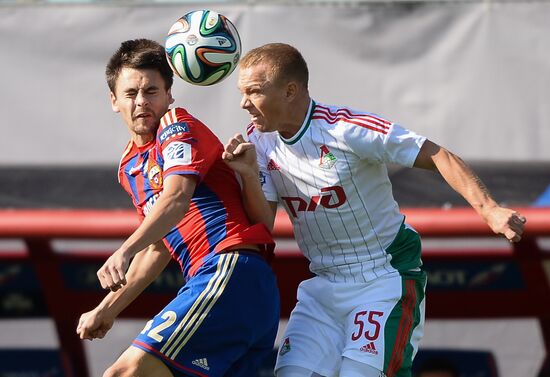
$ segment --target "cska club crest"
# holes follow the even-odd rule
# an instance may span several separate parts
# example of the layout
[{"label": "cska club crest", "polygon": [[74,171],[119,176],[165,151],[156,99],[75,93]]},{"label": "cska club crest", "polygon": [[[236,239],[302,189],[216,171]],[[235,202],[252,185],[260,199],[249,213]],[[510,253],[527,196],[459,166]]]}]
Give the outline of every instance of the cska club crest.
[{"label": "cska club crest", "polygon": [[151,163],[153,164],[150,164],[147,176],[150,184],[153,189],[158,189],[162,187],[163,180],[161,167],[155,163]]},{"label": "cska club crest", "polygon": [[324,169],[329,169],[333,167],[336,162],[336,158],[330,151],[326,145],[322,145],[320,148],[321,155],[320,160],[319,166]]}]

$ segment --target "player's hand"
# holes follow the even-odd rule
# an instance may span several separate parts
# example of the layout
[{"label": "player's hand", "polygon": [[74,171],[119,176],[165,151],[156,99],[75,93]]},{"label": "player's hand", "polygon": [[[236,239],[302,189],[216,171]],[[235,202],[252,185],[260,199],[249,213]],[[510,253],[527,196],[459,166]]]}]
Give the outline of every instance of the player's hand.
[{"label": "player's hand", "polygon": [[514,210],[502,207],[495,207],[486,215],[487,223],[495,233],[504,235],[510,242],[519,242],[523,233],[526,220],[526,218]]},{"label": "player's hand", "polygon": [[125,275],[129,265],[130,259],[122,249],[119,249],[110,256],[101,268],[97,271],[97,275],[103,289],[109,289],[114,292],[116,291],[126,284],[126,279]]},{"label": "player's hand", "polygon": [[242,176],[252,176],[257,179],[259,172],[255,148],[254,144],[247,142],[241,134],[237,134],[229,139],[228,143],[225,146],[224,151],[222,154],[222,158],[227,165]]},{"label": "player's hand", "polygon": [[98,338],[100,339],[103,338],[113,325],[114,319],[103,314],[97,308],[93,310],[82,314],[80,318],[76,331],[80,338],[81,339],[85,339],[92,340]]}]

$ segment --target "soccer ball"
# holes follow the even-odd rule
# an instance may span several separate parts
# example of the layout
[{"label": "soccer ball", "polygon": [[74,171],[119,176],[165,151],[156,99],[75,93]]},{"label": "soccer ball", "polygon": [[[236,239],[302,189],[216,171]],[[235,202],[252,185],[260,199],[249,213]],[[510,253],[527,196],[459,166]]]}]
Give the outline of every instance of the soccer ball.
[{"label": "soccer ball", "polygon": [[225,16],[210,10],[196,10],[188,13],[176,21],[169,30],[165,42],[165,49],[168,61],[175,74],[184,80],[192,84],[204,86],[215,84],[228,77],[235,68],[240,58],[241,52],[241,42],[237,29]]}]

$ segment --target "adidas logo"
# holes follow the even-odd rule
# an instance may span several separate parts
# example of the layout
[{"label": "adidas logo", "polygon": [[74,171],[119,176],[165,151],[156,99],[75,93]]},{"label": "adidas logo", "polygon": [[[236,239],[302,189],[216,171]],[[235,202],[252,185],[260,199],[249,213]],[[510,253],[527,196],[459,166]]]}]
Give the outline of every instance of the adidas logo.
[{"label": "adidas logo", "polygon": [[360,350],[362,352],[370,353],[374,355],[378,355],[378,352],[373,341],[361,347]]},{"label": "adidas logo", "polygon": [[278,164],[272,159],[271,158],[267,166],[267,169],[270,171],[276,170],[279,171],[281,170]]},{"label": "adidas logo", "polygon": [[210,370],[210,367],[208,366],[208,362],[206,358],[200,358],[202,359],[197,359],[193,361],[192,360],[192,364],[201,368],[205,370]]}]

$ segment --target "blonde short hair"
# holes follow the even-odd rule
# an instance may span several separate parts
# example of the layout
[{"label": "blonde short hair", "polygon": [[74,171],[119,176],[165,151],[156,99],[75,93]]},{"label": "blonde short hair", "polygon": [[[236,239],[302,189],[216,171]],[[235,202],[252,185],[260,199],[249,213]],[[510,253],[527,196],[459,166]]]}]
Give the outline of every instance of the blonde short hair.
[{"label": "blonde short hair", "polygon": [[240,68],[249,68],[256,65],[264,64],[268,65],[270,74],[270,79],[276,84],[282,83],[290,81],[295,81],[307,89],[308,85],[309,74],[307,64],[299,51],[294,47],[290,45],[282,43],[269,43],[251,50],[242,57],[239,64]]}]

